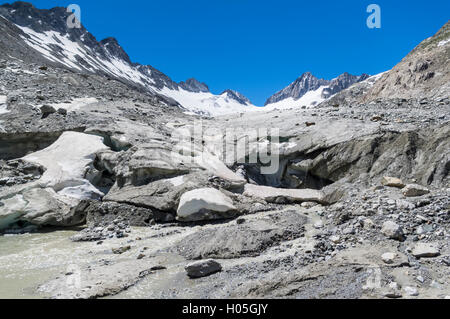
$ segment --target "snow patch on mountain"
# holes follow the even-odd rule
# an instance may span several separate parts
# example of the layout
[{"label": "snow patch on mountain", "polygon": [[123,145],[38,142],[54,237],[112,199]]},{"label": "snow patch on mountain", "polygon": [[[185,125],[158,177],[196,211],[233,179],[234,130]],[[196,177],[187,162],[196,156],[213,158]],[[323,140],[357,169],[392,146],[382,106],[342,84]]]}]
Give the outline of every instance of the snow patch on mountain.
[{"label": "snow patch on mountain", "polygon": [[299,99],[295,99],[292,97],[273,103],[266,105],[263,109],[288,109],[302,107],[310,108],[315,106],[321,103],[326,100],[323,96],[324,89],[329,88],[326,86],[322,86],[314,91],[309,91],[300,98]]},{"label": "snow patch on mountain", "polygon": [[187,109],[187,113],[192,113],[212,116],[216,116],[253,111],[257,109],[252,103],[243,104],[235,99],[230,97],[226,91],[220,95],[215,95],[209,92],[190,92],[180,88],[177,90],[173,90],[165,87],[157,92],[161,94],[172,98],[182,105],[183,107]]},{"label": "snow patch on mountain", "polygon": [[371,85],[372,86],[374,85],[376,81],[377,81],[385,74],[389,72],[390,71],[386,71],[375,75],[371,76],[362,82],[360,83],[367,83]]},{"label": "snow patch on mountain", "polygon": [[106,46],[107,56],[108,60],[103,58],[90,48],[78,42],[71,40],[68,35],[63,35],[54,31],[47,31],[42,33],[36,32],[30,28],[17,25],[28,37],[22,36],[23,40],[31,47],[42,54],[44,57],[53,62],[59,63],[67,67],[81,71],[80,62],[86,70],[93,72],[100,71],[114,77],[119,77],[144,86],[154,82],[149,78],[144,78],[143,74],[138,71],[136,67],[130,65],[126,62],[117,58],[110,53]]},{"label": "snow patch on mountain", "polygon": [[438,47],[440,47],[444,46],[448,43],[450,43],[450,38],[447,39],[442,41],[441,40],[438,44]]},{"label": "snow patch on mountain", "polygon": [[[86,70],[94,73],[99,72],[118,78],[123,79],[144,87],[150,92],[155,92],[174,99],[189,112],[211,116],[223,115],[233,113],[245,112],[253,106],[247,98],[235,91],[228,90],[220,95],[215,95],[209,92],[207,85],[191,78],[185,82],[175,83],[161,73],[162,89],[158,87],[161,83],[156,84],[152,76],[159,76],[159,72],[154,72],[151,68],[136,64],[132,64],[123,57],[124,52],[117,52],[123,50],[114,39],[106,39],[101,42],[105,52],[101,55],[91,48],[85,45],[80,41],[72,41],[68,35],[53,31],[37,32],[27,27],[16,25],[27,35],[21,35],[22,39],[31,47],[40,53],[51,62],[60,63],[66,67],[80,71]],[[74,110],[88,103],[94,103],[94,101],[76,101],[72,104],[56,105],[54,107],[65,108],[69,110]]]},{"label": "snow patch on mountain", "polygon": [[331,98],[340,92],[352,86],[353,84],[361,82],[369,78],[370,76],[366,74],[359,76],[352,75],[346,72],[331,80],[318,79],[308,71],[287,87],[270,97],[266,103],[265,109],[287,109],[300,107],[311,108]]},{"label": "snow patch on mountain", "polygon": [[69,103],[63,103],[51,104],[49,105],[55,108],[55,109],[59,109],[61,108],[65,109],[69,112],[78,110],[82,108],[87,105],[93,104],[98,102],[99,101],[95,98],[77,98],[75,99]]}]

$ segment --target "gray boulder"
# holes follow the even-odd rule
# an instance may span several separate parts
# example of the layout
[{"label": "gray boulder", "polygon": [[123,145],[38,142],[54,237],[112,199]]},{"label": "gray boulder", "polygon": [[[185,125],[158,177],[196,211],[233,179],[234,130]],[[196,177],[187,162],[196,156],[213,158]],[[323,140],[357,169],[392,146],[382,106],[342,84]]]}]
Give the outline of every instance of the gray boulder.
[{"label": "gray boulder", "polygon": [[205,188],[193,190],[182,195],[177,212],[177,219],[180,221],[195,221],[230,218],[235,216],[237,212],[232,200],[221,192],[212,188]]},{"label": "gray boulder", "polygon": [[49,116],[49,115],[57,112],[55,108],[52,106],[48,105],[44,105],[40,108],[42,115],[42,117],[45,118]]},{"label": "gray boulder", "polygon": [[427,188],[420,185],[414,184],[408,184],[402,191],[404,196],[409,197],[416,197],[425,195],[430,193],[430,192]]},{"label": "gray boulder", "polygon": [[404,188],[405,186],[401,179],[392,177],[390,177],[384,176],[381,182],[383,186],[400,188]]},{"label": "gray boulder", "polygon": [[417,258],[429,258],[436,257],[440,255],[440,252],[436,244],[424,243],[418,243],[412,251],[412,255]]},{"label": "gray boulder", "polygon": [[206,261],[201,261],[189,264],[185,268],[186,271],[188,276],[192,279],[210,276],[211,275],[216,273],[222,271],[222,266],[217,262],[213,260],[204,260]]},{"label": "gray boulder", "polygon": [[277,245],[282,242],[299,238],[304,235],[307,218],[303,215],[291,210],[273,213],[260,214],[247,218],[243,224],[230,223],[211,228],[202,229],[186,237],[175,245],[172,249],[186,258],[192,260],[207,258],[217,258],[221,259],[240,258],[246,256],[256,257],[269,248]]},{"label": "gray boulder", "polygon": [[402,229],[399,225],[392,221],[388,221],[383,224],[381,232],[390,239],[392,239],[402,241],[404,240],[404,234]]}]

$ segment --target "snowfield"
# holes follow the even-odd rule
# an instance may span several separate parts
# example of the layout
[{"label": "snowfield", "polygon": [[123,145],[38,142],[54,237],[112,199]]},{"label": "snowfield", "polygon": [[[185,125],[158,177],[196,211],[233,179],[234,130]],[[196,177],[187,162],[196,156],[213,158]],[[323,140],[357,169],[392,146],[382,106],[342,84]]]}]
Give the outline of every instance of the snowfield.
[{"label": "snowfield", "polygon": [[303,106],[310,108],[315,106],[321,103],[326,100],[322,95],[323,90],[327,88],[327,86],[322,86],[318,89],[313,91],[308,92],[299,99],[295,100],[295,99],[291,97],[278,102],[266,105],[263,109],[271,109],[269,110],[278,109],[286,109],[299,108]]},{"label": "snowfield", "polygon": [[[77,57],[81,58],[89,65],[88,70],[93,72],[97,71],[101,71],[114,76],[126,79],[137,84],[146,86],[154,82],[151,78],[145,78],[143,74],[138,71],[136,67],[130,65],[126,62],[118,59],[108,52],[108,60],[103,58],[86,46],[79,42],[75,42],[69,39],[68,35],[62,35],[58,32],[50,31],[39,33],[29,28],[17,25],[21,30],[29,36],[29,38],[22,36],[29,46],[41,53],[44,57],[53,62],[61,63],[67,67],[72,68],[77,70],[81,70]],[[55,50],[51,48],[56,46],[62,50],[56,55]]]},{"label": "snowfield", "polygon": [[165,87],[157,92],[159,93],[172,98],[175,100],[188,110],[188,113],[205,114],[203,115],[216,116],[225,115],[235,113],[241,113],[259,110],[256,106],[249,104],[244,105],[231,98],[225,93],[221,95],[215,95],[211,93],[202,93],[204,92],[196,93],[187,91],[183,89],[176,90],[172,90]]},{"label": "snowfield", "polygon": [[[258,108],[261,110],[289,109],[305,107],[308,108],[312,108],[333,97],[334,95],[327,98],[322,97],[323,90],[329,87],[327,86],[323,86],[318,89],[313,91],[309,91],[300,98],[299,99],[295,99],[291,97],[278,102],[269,104],[262,108]],[[376,75],[370,77],[363,81],[358,83],[366,83],[369,87],[373,86],[375,82],[379,80],[386,72],[383,72]]]},{"label": "snowfield", "polygon": [[448,43],[450,43],[450,38],[447,39],[442,41],[441,40],[438,44],[438,47],[440,47],[444,46]]}]

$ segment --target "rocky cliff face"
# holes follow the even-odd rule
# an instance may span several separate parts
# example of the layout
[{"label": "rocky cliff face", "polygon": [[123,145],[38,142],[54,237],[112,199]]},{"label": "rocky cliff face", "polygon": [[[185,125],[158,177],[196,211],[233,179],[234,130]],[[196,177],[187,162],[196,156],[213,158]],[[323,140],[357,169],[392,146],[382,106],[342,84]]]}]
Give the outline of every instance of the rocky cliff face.
[{"label": "rocky cliff face", "polygon": [[193,78],[186,80],[186,82],[181,82],[179,83],[180,87],[186,90],[186,91],[198,93],[201,92],[205,93],[210,92],[208,86],[204,83],[202,83],[197,80]]},{"label": "rocky cliff face", "polygon": [[305,73],[287,87],[271,96],[266,102],[265,105],[272,104],[291,97],[295,99],[298,99],[303,96],[306,92],[316,90],[322,86],[325,86],[329,84],[329,81],[323,79],[319,79],[314,76],[309,72]]},{"label": "rocky cliff face", "polygon": [[355,76],[350,74],[346,72],[335,79],[331,80],[327,88],[324,89],[322,93],[322,97],[326,99],[352,86],[353,84],[358,83],[365,80],[369,78],[370,76],[366,74],[364,74],[360,76]]}]

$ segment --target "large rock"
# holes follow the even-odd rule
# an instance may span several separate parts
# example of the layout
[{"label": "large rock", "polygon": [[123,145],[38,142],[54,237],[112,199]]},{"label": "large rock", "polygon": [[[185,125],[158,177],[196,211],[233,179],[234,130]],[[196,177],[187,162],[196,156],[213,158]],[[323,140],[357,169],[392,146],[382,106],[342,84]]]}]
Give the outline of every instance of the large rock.
[{"label": "large rock", "polygon": [[381,256],[382,260],[387,264],[391,264],[394,263],[395,258],[397,257],[397,253],[393,253],[389,252],[390,253],[386,253]]},{"label": "large rock", "polygon": [[291,202],[313,202],[324,203],[324,195],[321,191],[309,189],[283,189],[257,185],[249,184],[245,185],[244,195],[257,198],[263,199],[268,202],[278,202],[282,199],[286,199]]},{"label": "large rock", "polygon": [[131,205],[113,202],[107,202],[91,201],[86,203],[85,207],[83,209],[87,216],[86,220],[88,227],[94,227],[112,224],[118,220],[126,221],[126,225],[140,227],[148,226],[153,222],[169,222],[175,219],[174,215],[154,209],[133,206]]},{"label": "large rock", "polygon": [[383,186],[400,188],[404,188],[405,186],[401,179],[392,177],[388,177],[384,176],[381,182]]},{"label": "large rock", "polygon": [[44,189],[37,187],[31,188],[27,188],[13,196],[9,198],[5,198],[1,200],[3,204],[0,214],[0,229],[5,228],[19,221],[28,222],[37,225],[62,226],[66,227],[78,225],[84,222],[86,215],[82,212],[74,210],[77,202],[59,196],[53,189],[49,188]]},{"label": "large rock", "polygon": [[235,216],[237,211],[231,199],[218,190],[210,188],[204,188],[202,189],[197,189],[186,193],[182,195],[177,212],[177,219],[181,221],[196,221],[218,219],[229,218]]},{"label": "large rock", "polygon": [[153,209],[170,213],[175,215],[178,207],[181,196],[185,193],[197,189],[212,186],[209,182],[209,176],[203,172],[197,172],[189,174],[174,177],[162,179],[140,186],[133,186],[131,185],[120,187],[116,184],[104,198],[104,201],[109,201],[123,203]]},{"label": "large rock", "polygon": [[293,210],[281,211],[273,213],[262,213],[246,218],[245,223],[240,223],[230,222],[229,224],[200,230],[184,238],[173,247],[174,250],[186,258],[192,260],[211,258],[223,259],[238,258],[246,256],[256,257],[269,248],[280,244],[281,242],[293,240],[304,236],[305,232],[306,217]]},{"label": "large rock", "polygon": [[158,180],[165,179],[189,173],[189,171],[197,167],[193,165],[183,165],[172,158],[172,154],[171,145],[163,142],[155,141],[154,142],[131,148],[119,158],[117,163],[114,168],[114,173],[117,179],[117,183],[119,187],[130,186],[142,186]]},{"label": "large rock", "polygon": [[200,261],[193,263],[190,264],[185,267],[187,274],[191,279],[199,278],[209,276],[222,270],[222,266],[217,262],[213,260],[206,260],[204,261]]},{"label": "large rock", "polygon": [[402,191],[404,196],[409,197],[416,197],[425,195],[430,193],[430,192],[427,188],[420,185],[414,184],[408,184]]},{"label": "large rock", "polygon": [[56,113],[56,109],[52,106],[48,105],[44,105],[40,108],[43,118],[49,117],[48,116],[51,114]]},{"label": "large rock", "polygon": [[412,255],[416,257],[417,258],[427,258],[436,257],[440,255],[440,252],[436,244],[424,243],[418,243],[412,251]]},{"label": "large rock", "polygon": [[46,169],[39,180],[9,188],[4,189],[0,191],[0,205],[2,209],[0,215],[0,228],[6,228],[10,225],[19,221],[24,221],[37,225],[70,226],[79,224],[85,220],[85,214],[81,211],[75,209],[82,199],[100,199],[104,194],[93,186],[89,179],[94,177],[89,174],[94,168],[95,153],[109,149],[103,143],[103,138],[76,132],[64,132],[55,143],[43,150],[25,156],[22,160],[41,166]]},{"label": "large rock", "polygon": [[402,241],[404,240],[404,234],[402,229],[399,225],[392,221],[386,221],[383,225],[381,230],[384,235],[390,239],[392,239]]},{"label": "large rock", "polygon": [[[363,174],[368,174],[368,179],[373,181],[379,180],[384,176],[396,176],[404,180],[409,179],[415,179],[421,184],[425,185],[431,183],[438,186],[444,184],[448,174],[450,139],[450,125],[444,124],[440,126],[416,131],[373,133],[369,131],[370,126],[361,127],[361,133],[355,133],[352,129],[346,128],[346,132],[354,138],[343,140],[331,145],[315,140],[321,136],[321,132],[314,132],[316,136],[302,135],[302,141],[296,141],[297,146],[289,150],[301,153],[298,147],[301,142],[309,141],[309,146],[313,148],[317,155],[307,154],[308,159],[299,162],[298,175],[303,182],[315,179],[321,181],[336,182],[347,177],[349,182],[357,181]],[[295,168],[295,165],[290,165],[288,170],[280,170],[283,172],[292,173],[291,169]],[[342,129],[333,125],[331,128],[336,128],[339,135]],[[296,152],[293,156],[304,157]],[[294,138],[290,138],[290,143],[294,144]],[[292,137],[299,133],[290,132]],[[287,180],[283,176],[282,181]],[[364,136],[357,136],[364,133]],[[331,137],[326,138],[330,141]]]},{"label": "large rock", "polygon": [[43,150],[31,154],[24,157],[22,160],[42,165],[46,170],[38,183],[43,187],[52,188],[60,194],[79,199],[86,199],[99,198],[104,195],[86,179],[88,171],[93,168],[94,161],[98,152],[104,151],[109,149],[103,142],[102,137],[75,132],[64,132],[55,143]]}]

